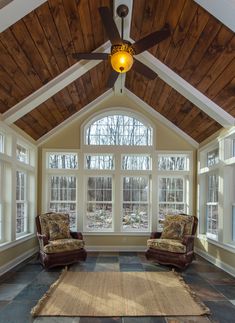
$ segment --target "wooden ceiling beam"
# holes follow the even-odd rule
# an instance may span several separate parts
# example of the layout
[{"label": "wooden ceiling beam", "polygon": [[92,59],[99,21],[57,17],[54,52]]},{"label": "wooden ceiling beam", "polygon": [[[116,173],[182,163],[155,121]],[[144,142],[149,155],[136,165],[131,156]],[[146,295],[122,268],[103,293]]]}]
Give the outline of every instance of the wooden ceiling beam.
[{"label": "wooden ceiling beam", "polygon": [[[100,60],[94,60],[86,61],[82,60],[75,64],[33,93],[18,103],[2,115],[2,120],[9,124],[13,123],[20,118],[31,111],[51,97],[77,79],[101,62]],[[110,42],[108,41],[93,52],[101,52],[106,53],[110,51]]]},{"label": "wooden ceiling beam", "polygon": [[148,52],[146,51],[138,55],[138,59],[158,74],[161,79],[177,91],[204,112],[224,127],[226,128],[235,125],[235,120],[233,116],[232,116],[211,100],[207,96],[203,94],[199,91],[168,67]]},{"label": "wooden ceiling beam", "polygon": [[230,0],[222,0],[224,1],[218,0],[209,1],[207,0],[194,0],[194,1],[219,20],[225,25],[233,31],[235,32],[235,21],[234,16],[235,18],[235,2]]},{"label": "wooden ceiling beam", "polygon": [[5,5],[0,11],[0,32],[4,31],[6,29],[22,18],[48,0],[32,0],[28,1],[22,0],[13,0]]}]

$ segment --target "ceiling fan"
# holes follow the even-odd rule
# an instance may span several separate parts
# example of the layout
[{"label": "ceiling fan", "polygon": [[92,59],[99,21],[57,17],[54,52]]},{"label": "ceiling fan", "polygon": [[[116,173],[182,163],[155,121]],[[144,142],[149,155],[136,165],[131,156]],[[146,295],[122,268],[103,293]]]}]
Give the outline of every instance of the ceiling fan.
[{"label": "ceiling fan", "polygon": [[107,84],[109,88],[113,87],[120,73],[125,73],[132,68],[139,73],[150,79],[156,79],[157,74],[133,56],[137,55],[159,43],[170,36],[170,30],[168,25],[166,25],[160,30],[152,33],[132,44],[129,42],[123,39],[123,33],[124,19],[128,14],[129,10],[126,5],[118,5],[117,12],[118,16],[122,19],[121,30],[121,36],[120,36],[118,29],[112,16],[111,10],[107,7],[100,7],[99,11],[104,27],[112,45],[110,54],[106,53],[74,53],[73,57],[78,60],[83,59],[106,60],[110,59],[111,65],[113,69],[109,77]]}]

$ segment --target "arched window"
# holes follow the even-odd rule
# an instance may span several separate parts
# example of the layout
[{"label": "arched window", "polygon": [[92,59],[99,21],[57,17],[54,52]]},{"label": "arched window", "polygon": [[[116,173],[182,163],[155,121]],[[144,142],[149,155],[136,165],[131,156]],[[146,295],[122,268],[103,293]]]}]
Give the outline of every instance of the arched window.
[{"label": "arched window", "polygon": [[126,115],[118,114],[116,115],[111,115],[100,118],[88,126],[85,131],[85,141],[86,145],[117,145],[140,146],[152,146],[152,128],[144,124],[139,120],[133,117],[128,116]]}]

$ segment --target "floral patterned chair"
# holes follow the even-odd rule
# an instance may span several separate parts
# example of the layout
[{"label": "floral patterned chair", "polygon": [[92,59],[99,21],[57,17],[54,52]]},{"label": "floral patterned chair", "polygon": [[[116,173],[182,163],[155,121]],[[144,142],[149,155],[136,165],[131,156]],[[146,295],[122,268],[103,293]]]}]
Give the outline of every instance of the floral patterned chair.
[{"label": "floral patterned chair", "polygon": [[70,231],[69,226],[69,215],[62,213],[48,213],[36,216],[37,238],[38,236],[40,250],[39,251],[39,258],[42,265],[47,269],[55,266],[62,265],[66,265],[80,261],[80,260],[85,261],[87,256],[86,250],[84,248],[84,243],[82,234],[79,232],[74,232]]},{"label": "floral patterned chair", "polygon": [[146,252],[146,258],[151,259],[161,264],[172,265],[182,269],[186,268],[190,264],[194,258],[194,237],[197,228],[198,220],[195,216],[183,215],[167,215],[164,222],[163,232],[153,232],[150,238],[147,242],[148,249]]}]

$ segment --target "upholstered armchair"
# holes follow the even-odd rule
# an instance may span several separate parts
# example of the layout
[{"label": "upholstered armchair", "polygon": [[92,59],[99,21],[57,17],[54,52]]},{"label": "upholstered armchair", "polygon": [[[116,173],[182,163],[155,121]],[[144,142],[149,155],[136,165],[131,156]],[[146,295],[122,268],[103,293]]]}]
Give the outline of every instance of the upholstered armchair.
[{"label": "upholstered armchair", "polygon": [[146,258],[153,260],[161,264],[172,265],[182,269],[186,268],[190,264],[194,258],[194,237],[197,228],[198,220],[195,216],[183,215],[167,215],[164,224],[162,232],[153,232],[150,237],[147,243],[148,248],[146,252]]},{"label": "upholstered armchair", "polygon": [[82,234],[79,232],[74,232],[70,231],[69,226],[69,215],[61,213],[54,213],[53,212],[40,215],[36,216],[37,238],[38,236],[40,250],[39,251],[39,258],[42,265],[47,269],[55,266],[62,265],[66,265],[80,261],[80,260],[85,261],[87,256],[86,250],[84,248],[84,243]]}]

